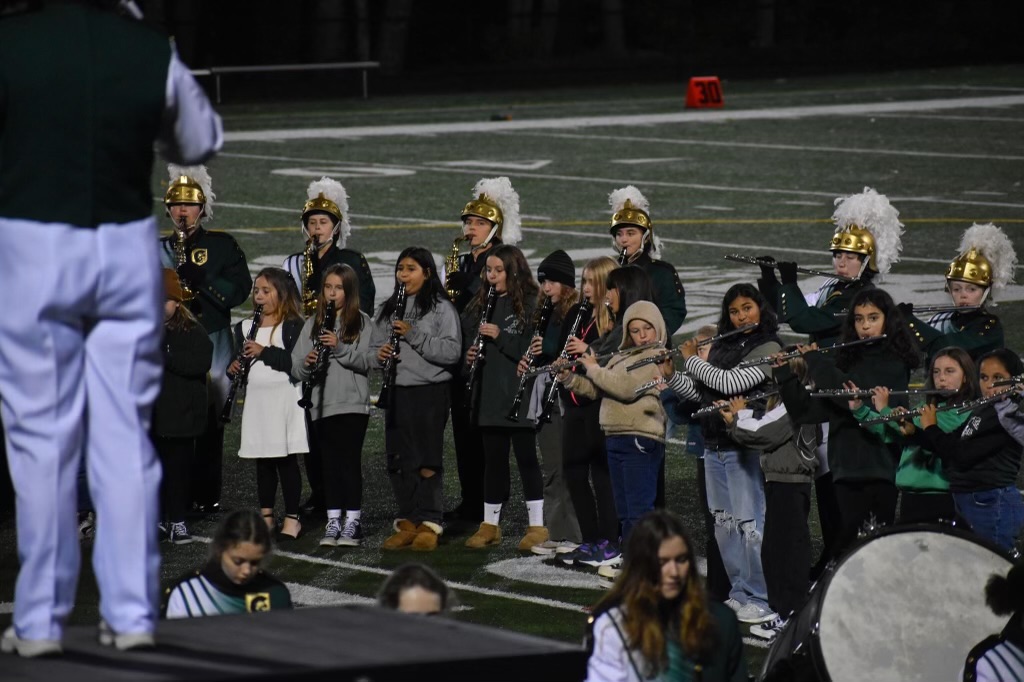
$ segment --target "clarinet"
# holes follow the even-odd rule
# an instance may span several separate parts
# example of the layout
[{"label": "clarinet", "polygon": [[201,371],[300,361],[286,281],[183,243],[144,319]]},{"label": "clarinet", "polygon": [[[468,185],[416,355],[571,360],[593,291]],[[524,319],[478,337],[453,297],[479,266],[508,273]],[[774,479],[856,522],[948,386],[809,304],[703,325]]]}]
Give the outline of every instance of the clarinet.
[{"label": "clarinet", "polygon": [[473,405],[475,388],[481,365],[484,360],[484,350],[485,340],[478,327],[485,323],[489,323],[498,297],[498,293],[495,286],[491,284],[486,300],[486,304],[478,326],[477,334],[471,347],[475,347],[477,351],[473,361],[470,366],[468,379],[466,384],[467,402],[469,406]]},{"label": "clarinet", "polygon": [[313,343],[313,348],[318,354],[308,377],[302,384],[302,396],[298,402],[299,406],[307,410],[312,409],[312,394],[315,386],[322,384],[326,379],[329,368],[329,356],[331,349],[320,340],[320,336],[334,330],[336,315],[335,302],[328,300],[325,306],[324,318],[316,338]]},{"label": "clarinet", "polygon": [[[382,363],[383,377],[382,386],[376,403],[376,407],[385,407],[391,404],[391,389],[397,374],[397,363],[401,361],[398,357],[401,337],[393,327],[387,343],[392,348],[392,354]],[[407,298],[405,284],[399,282],[396,298],[396,302],[392,322],[404,319]]]},{"label": "clarinet", "polygon": [[[530,337],[532,344],[532,339],[539,336],[543,337],[548,326],[554,306],[551,296],[547,298],[538,313],[534,327]],[[513,422],[518,422],[520,409],[530,376],[525,371],[520,379],[518,390],[506,419]],[[527,371],[533,367],[536,358],[528,350],[526,355],[527,365]]]},{"label": "clarinet", "polygon": [[623,247],[621,252],[618,258],[618,266],[622,267],[626,265],[628,260],[627,257],[627,247]]},{"label": "clarinet", "polygon": [[[568,360],[569,356],[567,349],[569,342],[578,334],[584,319],[592,310],[592,303],[585,297],[581,302],[575,318],[569,330],[560,358]],[[557,397],[558,382],[552,380],[547,388],[544,398],[542,410],[537,420],[538,426],[551,422],[551,416]]]},{"label": "clarinet", "polygon": [[[230,423],[237,393],[239,389],[246,385],[249,371],[253,360],[244,356],[244,342],[239,349],[235,359],[240,363],[240,370],[233,376],[227,398],[223,407],[220,419],[222,423]],[[263,305],[256,305],[253,313],[252,324],[245,340],[254,341],[259,330],[262,318]]]}]

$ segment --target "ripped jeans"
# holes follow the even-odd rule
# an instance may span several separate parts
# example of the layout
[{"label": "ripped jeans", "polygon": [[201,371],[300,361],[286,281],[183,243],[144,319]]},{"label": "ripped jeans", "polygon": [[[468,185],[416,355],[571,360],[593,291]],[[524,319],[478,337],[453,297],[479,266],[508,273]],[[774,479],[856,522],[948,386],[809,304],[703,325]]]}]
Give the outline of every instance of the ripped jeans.
[{"label": "ripped jeans", "polygon": [[767,589],[761,563],[761,550],[765,508],[764,487],[758,452],[747,450],[706,450],[704,456],[708,506],[715,520],[715,536],[731,586],[729,596],[742,604],[752,603],[767,608]]}]

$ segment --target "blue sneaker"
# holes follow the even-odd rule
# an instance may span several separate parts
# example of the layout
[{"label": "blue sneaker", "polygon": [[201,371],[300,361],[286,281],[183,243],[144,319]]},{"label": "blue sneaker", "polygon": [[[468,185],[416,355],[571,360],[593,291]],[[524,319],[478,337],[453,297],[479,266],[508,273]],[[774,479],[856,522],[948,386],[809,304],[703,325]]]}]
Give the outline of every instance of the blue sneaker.
[{"label": "blue sneaker", "polygon": [[579,563],[593,567],[611,566],[621,564],[621,552],[616,544],[608,540],[604,540],[592,546],[592,550],[589,556],[580,559]]},{"label": "blue sneaker", "polygon": [[590,543],[583,543],[574,550],[570,552],[559,555],[558,557],[566,566],[572,566],[584,559],[590,557],[593,550],[593,545]]}]

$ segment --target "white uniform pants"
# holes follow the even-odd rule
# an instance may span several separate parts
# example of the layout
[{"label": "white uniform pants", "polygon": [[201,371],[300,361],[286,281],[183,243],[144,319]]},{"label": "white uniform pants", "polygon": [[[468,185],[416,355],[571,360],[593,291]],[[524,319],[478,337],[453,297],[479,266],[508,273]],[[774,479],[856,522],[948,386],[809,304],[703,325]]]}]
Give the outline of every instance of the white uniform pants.
[{"label": "white uniform pants", "polygon": [[80,458],[86,456],[89,484],[98,520],[92,561],[101,595],[100,614],[117,633],[153,632],[159,588],[159,554],[157,546],[157,494],[161,471],[148,435],[152,405],[160,389],[163,292],[155,219],[103,225],[96,229],[0,218],[0,290],[7,302],[0,314],[0,397],[10,471],[16,492],[18,548],[21,565],[15,592],[14,625],[19,638],[60,640],[64,622],[73,605],[81,557],[77,532],[76,475]]}]

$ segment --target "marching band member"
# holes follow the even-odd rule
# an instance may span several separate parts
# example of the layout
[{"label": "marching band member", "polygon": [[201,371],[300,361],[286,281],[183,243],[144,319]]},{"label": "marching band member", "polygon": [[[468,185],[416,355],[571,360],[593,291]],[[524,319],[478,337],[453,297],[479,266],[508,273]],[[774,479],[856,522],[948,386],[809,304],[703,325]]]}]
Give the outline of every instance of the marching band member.
[{"label": "marching band member", "polygon": [[[513,450],[520,473],[529,521],[527,532],[517,547],[523,552],[550,539],[543,520],[543,480],[536,452],[534,425],[524,414],[513,422],[506,418],[518,388],[517,365],[531,344],[529,322],[532,318],[539,289],[521,251],[514,246],[503,244],[489,253],[486,262],[487,290],[481,289],[462,317],[463,346],[465,350],[465,362],[472,385],[474,367],[478,367],[476,383],[468,388],[471,399],[470,409],[481,434],[485,466],[483,520],[476,533],[466,541],[466,546],[475,549],[498,544],[502,540],[499,522],[503,504],[508,498],[510,481],[509,466],[509,449]],[[490,320],[485,319],[488,291],[492,286],[497,294]],[[482,341],[483,350],[479,351],[474,339]]]},{"label": "marching band member", "polygon": [[[445,288],[460,317],[482,288],[485,294],[488,288],[484,279],[485,262],[492,249],[501,244],[516,245],[522,237],[519,210],[519,196],[507,177],[480,179],[473,188],[473,199],[466,203],[461,213],[462,233],[453,244],[453,253],[446,261]],[[484,502],[484,464],[480,454],[483,449],[480,433],[471,420],[466,403],[465,379],[457,374],[451,384],[451,417],[461,495],[461,503],[448,514],[449,518],[465,522],[479,523]],[[456,255],[461,242],[467,242],[469,251],[461,256]],[[469,339],[476,336],[475,328]]]},{"label": "marching band member", "polygon": [[[339,182],[325,176],[309,184],[301,216],[301,232],[306,241],[305,249],[286,258],[282,267],[291,274],[301,294],[304,317],[316,314],[318,297],[322,287],[323,274],[329,266],[337,264],[349,265],[357,275],[359,284],[359,309],[369,314],[375,309],[375,286],[368,263],[361,253],[346,247],[347,240],[352,231],[347,191]],[[311,437],[309,452],[305,458],[305,468],[311,492],[309,498],[300,508],[305,515],[322,515],[324,511],[324,494],[322,453],[307,413],[307,429]]]},{"label": "marching band member", "polygon": [[[713,415],[702,421],[702,432],[705,442],[705,472],[709,507],[715,518],[715,535],[731,585],[730,596],[726,603],[735,610],[739,621],[754,624],[771,621],[777,616],[770,610],[761,559],[765,506],[763,479],[758,452],[746,448],[731,438],[726,425],[719,415]],[[777,335],[778,321],[771,307],[756,287],[745,282],[731,286],[723,298],[718,326],[720,335],[753,324],[748,331],[720,339],[712,345],[707,362],[699,358],[696,338],[686,341],[681,347],[686,375],[676,372],[669,381],[670,386],[682,399],[699,401],[706,406],[718,400],[745,395],[771,379],[766,363],[741,369],[736,366],[746,358],[760,358],[779,351],[781,344]]]},{"label": "marching band member", "polygon": [[228,394],[230,383],[225,371],[234,357],[230,328],[230,310],[247,300],[253,283],[244,254],[235,239],[227,232],[207,230],[202,223],[213,219],[214,195],[210,176],[205,166],[182,167],[171,164],[168,168],[170,183],[163,199],[176,233],[162,239],[160,253],[163,264],[177,271],[185,293],[186,305],[208,333],[214,348],[209,389],[210,412],[206,431],[197,443],[192,489],[193,498],[198,512],[218,511],[221,489],[224,428],[218,416]]},{"label": "marching band member", "polygon": [[903,226],[898,220],[899,214],[884,195],[866,187],[862,193],[837,198],[832,219],[836,226],[829,247],[832,255],[835,274],[853,280],[848,282],[832,278],[826,280],[815,293],[805,296],[798,287],[796,263],[782,261],[777,264],[782,285],[775,277],[775,266],[762,264],[762,277],[758,282],[759,287],[778,313],[781,321],[789,324],[794,332],[810,334],[810,342],[822,346],[831,345],[839,336],[843,320],[838,314],[848,310],[855,295],[874,286],[873,279],[878,274],[887,274],[900,255]]},{"label": "marching band member", "polygon": [[642,269],[650,276],[655,294],[654,302],[658,305],[666,324],[669,337],[677,331],[685,319],[687,313],[684,289],[674,267],[666,261],[661,260],[661,240],[654,235],[648,199],[634,186],[630,185],[613,191],[608,197],[613,212],[610,231],[613,238],[613,244],[620,257],[620,265],[633,265]]},{"label": "marching band member", "polygon": [[[367,351],[370,345],[370,317],[359,308],[359,283],[355,270],[345,264],[332,264],[323,271],[321,292],[318,297],[316,314],[307,319],[291,352],[291,374],[293,379],[313,383],[311,398],[312,406],[306,410],[307,428],[313,427],[309,439],[325,456],[321,459],[327,523],[320,546],[358,546],[362,543],[361,506],[363,494],[362,462],[361,455],[369,418],[370,389],[368,376],[371,364]],[[334,303],[334,320],[326,320],[328,302]],[[322,351],[327,369],[316,368]],[[323,370],[326,374],[313,376]]]},{"label": "marching band member", "polygon": [[[841,527],[832,558],[838,557],[855,538],[863,523],[873,516],[877,523],[890,524],[894,521],[896,508],[895,463],[899,461],[900,448],[861,428],[849,400],[841,397],[814,399],[799,382],[786,382],[788,367],[782,365],[775,373],[787,411],[806,424],[828,421],[828,464],[833,474],[836,497],[839,506]],[[907,390],[910,374],[920,361],[915,344],[897,307],[888,293],[881,289],[864,289],[853,298],[849,315],[843,318],[841,342],[846,342],[886,335],[884,339],[843,348],[831,353],[819,353],[815,346],[801,347],[808,369],[808,379],[819,390],[884,386],[894,390]]]},{"label": "marching band member", "polygon": [[958,256],[950,263],[946,276],[946,288],[955,306],[980,306],[976,309],[963,312],[945,312],[934,315],[926,324],[914,316],[911,304],[900,305],[913,335],[930,360],[937,350],[951,346],[965,348],[974,360],[988,351],[1003,347],[1003,329],[999,318],[984,308],[995,292],[1002,289],[1013,280],[1017,264],[1017,258],[1011,241],[1001,229],[993,224],[974,224],[963,233]]},{"label": "marching band member", "polygon": [[[395,273],[395,291],[377,313],[369,350],[376,365],[394,357],[395,373],[389,399],[382,405],[386,411],[385,426],[385,446],[387,469],[398,510],[394,534],[383,542],[382,549],[410,548],[419,551],[433,551],[443,530],[443,465],[444,433],[449,411],[453,368],[460,358],[462,345],[459,317],[454,306],[447,298],[430,251],[421,247],[408,247],[398,255]],[[405,311],[401,319],[395,319],[399,287],[403,285],[406,298]],[[399,349],[391,346],[392,334],[398,340]]]}]

